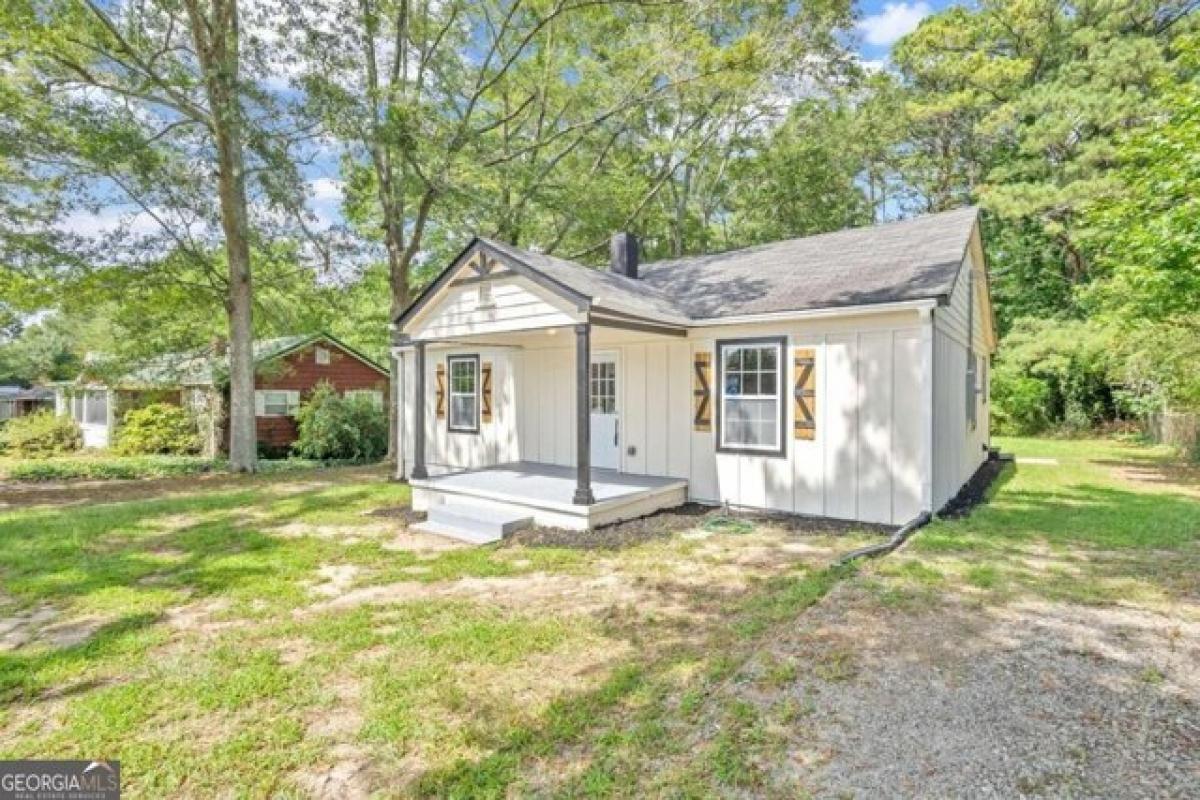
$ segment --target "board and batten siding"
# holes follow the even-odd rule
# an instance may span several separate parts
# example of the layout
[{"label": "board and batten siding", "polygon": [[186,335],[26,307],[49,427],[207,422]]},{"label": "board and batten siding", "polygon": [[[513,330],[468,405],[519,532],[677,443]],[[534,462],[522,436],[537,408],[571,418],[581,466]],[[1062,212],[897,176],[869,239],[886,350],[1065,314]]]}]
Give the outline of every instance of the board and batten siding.
[{"label": "board and batten siding", "polygon": [[[596,328],[593,352],[615,354],[618,365],[622,472],[632,473],[687,478],[691,499],[701,502],[895,524],[908,521],[927,505],[923,476],[929,474],[928,408],[931,401],[929,327],[913,312],[843,320],[694,330],[690,339],[648,338],[644,341],[606,342],[604,331]],[[714,431],[696,433],[692,428],[692,360],[697,351],[713,351],[716,339],[787,335],[789,350],[785,391],[787,451],[784,458],[716,452]],[[516,370],[517,444],[520,459],[569,466],[574,464],[574,429],[573,348],[527,345],[512,355]],[[791,355],[798,346],[815,349],[817,373],[817,435],[810,441],[792,438]]]},{"label": "board and batten siding", "polygon": [[[693,328],[687,338],[619,335],[593,327],[593,353],[614,353],[618,363],[621,454],[620,470],[629,473],[687,478],[692,501],[890,524],[904,524],[930,505],[933,386],[933,324],[916,310],[781,323]],[[476,467],[520,460],[571,466],[575,463],[574,349],[569,334],[535,331],[513,337],[514,347],[427,344],[426,461],[432,471]],[[783,335],[789,341],[784,395],[786,456],[775,457],[715,452],[715,430],[699,433],[692,428],[692,363],[696,351],[715,353],[715,340]],[[449,433],[446,419],[436,419],[435,370],[452,353],[470,353],[494,364],[494,422],[482,426],[479,434]],[[816,435],[811,441],[793,438],[792,359],[796,348],[813,349],[816,369]],[[403,355],[401,451],[412,464],[412,352]]]},{"label": "board and batten siding", "polygon": [[[715,432],[692,432],[690,495],[697,501],[898,525],[915,517],[927,504],[924,476],[929,475],[929,415],[925,412],[931,399],[928,325],[915,312],[777,326],[719,330],[718,336],[691,341],[692,349],[714,352],[716,339],[786,334],[789,350],[784,433],[788,436],[785,458],[715,452]],[[816,384],[816,432],[812,441],[792,437],[793,418],[791,357],[797,347],[815,350]]]},{"label": "board and batten siding", "polygon": [[[933,439],[933,510],[941,509],[972,476],[988,455],[985,449],[990,442],[989,403],[984,401],[991,392],[986,390],[976,395],[976,423],[973,430],[968,421],[966,397],[968,334],[975,357],[987,358],[990,349],[985,336],[986,319],[980,289],[985,277],[969,253],[965,258],[948,303],[934,310],[934,416],[937,421]],[[974,297],[969,296],[968,287],[975,288]],[[973,271],[975,277],[968,281],[968,274]],[[984,375],[990,380],[990,368]]]},{"label": "board and batten siding", "polygon": [[[464,468],[478,468],[519,460],[517,437],[516,367],[513,360],[519,353],[511,348],[462,346],[446,347],[428,346],[426,352],[426,377],[425,417],[426,463],[432,473]],[[436,371],[439,364],[445,367],[448,357],[453,355],[478,355],[481,363],[492,363],[492,421],[480,423],[478,432],[449,431],[448,414],[439,420],[436,413]],[[413,353],[409,351],[401,355],[401,379],[398,392],[401,404],[399,431],[399,448],[407,465],[411,465],[415,455],[414,446],[415,362]]]},{"label": "board and batten siding", "polygon": [[[470,283],[451,288],[443,299],[421,312],[411,331],[414,340],[435,340],[464,336],[503,333],[575,324],[578,315],[560,298],[555,297],[526,278],[514,275],[502,275],[484,284]],[[489,286],[490,298],[481,304],[480,285]]]}]

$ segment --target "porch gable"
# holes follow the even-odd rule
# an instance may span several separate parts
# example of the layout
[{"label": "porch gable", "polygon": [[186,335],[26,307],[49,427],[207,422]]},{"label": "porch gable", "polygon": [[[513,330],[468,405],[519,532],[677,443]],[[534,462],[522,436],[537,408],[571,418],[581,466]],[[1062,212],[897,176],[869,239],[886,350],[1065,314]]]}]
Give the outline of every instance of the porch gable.
[{"label": "porch gable", "polygon": [[573,325],[587,320],[588,299],[556,283],[528,267],[488,247],[483,241],[476,241],[463,252],[435,281],[397,322],[400,332],[413,341],[427,341],[467,336]]}]

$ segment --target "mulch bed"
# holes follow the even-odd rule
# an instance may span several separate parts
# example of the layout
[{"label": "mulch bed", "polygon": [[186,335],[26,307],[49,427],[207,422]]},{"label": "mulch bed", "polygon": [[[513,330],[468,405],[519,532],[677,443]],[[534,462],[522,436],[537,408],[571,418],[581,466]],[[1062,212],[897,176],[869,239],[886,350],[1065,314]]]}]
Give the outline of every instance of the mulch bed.
[{"label": "mulch bed", "polygon": [[715,532],[747,532],[758,526],[767,526],[798,534],[828,534],[837,535],[862,532],[888,534],[893,527],[842,520],[785,514],[771,514],[729,511],[722,507],[687,503],[648,516],[605,526],[589,531],[578,531],[558,528],[536,527],[513,533],[502,541],[502,546],[559,547],[582,549],[621,549],[657,539],[667,538],[682,531],[697,528],[706,528]]},{"label": "mulch bed", "polygon": [[976,507],[987,499],[988,491],[992,485],[1012,462],[1011,458],[996,456],[984,461],[971,478],[938,514],[939,517],[954,519],[967,517]]}]

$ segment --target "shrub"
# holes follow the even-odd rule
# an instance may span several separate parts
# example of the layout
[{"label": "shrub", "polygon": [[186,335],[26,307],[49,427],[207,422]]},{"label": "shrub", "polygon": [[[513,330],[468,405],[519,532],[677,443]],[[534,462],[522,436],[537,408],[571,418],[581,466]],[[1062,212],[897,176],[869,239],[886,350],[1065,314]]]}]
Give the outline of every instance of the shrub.
[{"label": "shrub", "polygon": [[1099,326],[1081,321],[1024,318],[1014,321],[1013,327],[1000,346],[992,378],[992,392],[997,433],[1035,434],[1054,428],[1075,432],[1093,428],[1100,423],[1114,419],[1120,410],[1114,397],[1116,363],[1112,333]]},{"label": "shrub", "polygon": [[29,482],[84,479],[94,480],[150,478],[189,475],[209,472],[225,468],[225,463],[194,456],[136,456],[130,457],[67,458],[17,463],[8,469],[8,479]]},{"label": "shrub", "polygon": [[328,383],[318,385],[307,402],[303,403],[297,414],[298,438],[293,445],[293,452],[300,457],[321,460],[333,459],[359,461],[379,460],[386,452],[388,432],[387,416],[366,398],[348,398],[340,396]]},{"label": "shrub", "polygon": [[11,454],[19,457],[42,458],[72,452],[82,447],[82,436],[79,426],[69,417],[57,415],[47,409],[10,420],[0,431],[0,445]]},{"label": "shrub", "polygon": [[181,455],[198,452],[201,444],[195,422],[183,408],[165,403],[155,403],[130,411],[125,416],[117,435],[114,451],[122,455],[145,455],[158,454]]}]

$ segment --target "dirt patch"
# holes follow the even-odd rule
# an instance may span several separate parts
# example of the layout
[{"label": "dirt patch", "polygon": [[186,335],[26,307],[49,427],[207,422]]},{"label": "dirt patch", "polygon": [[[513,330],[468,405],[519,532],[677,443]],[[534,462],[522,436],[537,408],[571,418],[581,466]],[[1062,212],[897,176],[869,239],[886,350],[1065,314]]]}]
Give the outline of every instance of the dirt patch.
[{"label": "dirt patch", "polygon": [[37,639],[45,627],[53,623],[58,616],[57,610],[50,606],[46,605],[0,618],[0,651],[8,651],[17,649]]},{"label": "dirt patch", "polygon": [[342,744],[331,749],[322,764],[315,764],[297,773],[294,779],[297,785],[306,795],[317,800],[356,800],[370,797],[372,781],[371,759],[358,745]]},{"label": "dirt patch", "polygon": [[357,565],[322,565],[317,571],[321,581],[312,587],[313,592],[326,597],[338,597],[344,595],[348,590],[361,570]]},{"label": "dirt patch", "polygon": [[244,621],[220,618],[231,608],[231,603],[225,598],[215,598],[168,609],[165,613],[166,623],[176,630],[183,632],[194,632],[206,635],[213,635],[244,623]]},{"label": "dirt patch", "polygon": [[364,513],[365,517],[381,518],[398,522],[407,527],[426,521],[427,517],[426,512],[415,511],[408,505],[378,508]]},{"label": "dirt patch", "polygon": [[426,533],[405,530],[395,535],[381,544],[382,549],[394,551],[404,551],[428,554],[435,554],[448,550],[470,547],[475,545],[446,537]]}]

